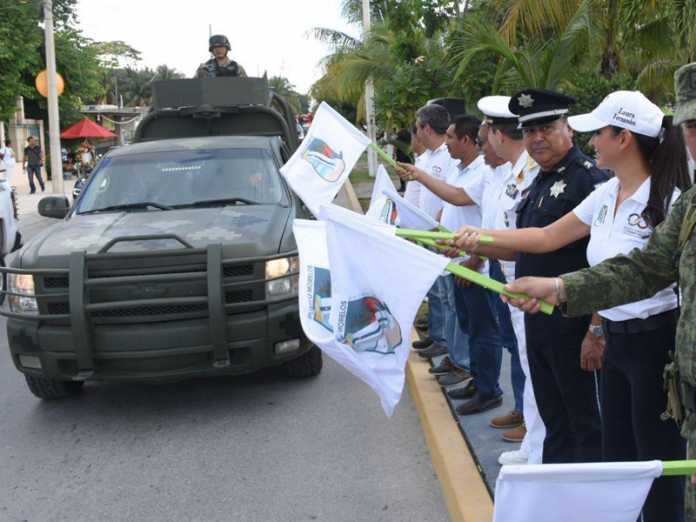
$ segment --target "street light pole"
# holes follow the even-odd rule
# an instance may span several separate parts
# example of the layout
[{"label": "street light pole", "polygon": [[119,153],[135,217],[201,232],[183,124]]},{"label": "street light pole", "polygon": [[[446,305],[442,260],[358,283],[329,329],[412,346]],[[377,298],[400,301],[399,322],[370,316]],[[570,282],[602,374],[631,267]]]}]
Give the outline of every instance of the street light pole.
[{"label": "street light pole", "polygon": [[50,161],[53,193],[63,195],[64,189],[62,166],[62,157],[60,145],[60,128],[57,87],[57,76],[55,56],[55,46],[53,28],[52,0],[43,0],[45,40],[45,49],[47,73],[47,88],[48,92],[47,101],[48,105]]},{"label": "street light pole", "polygon": [[[367,125],[367,131],[369,139],[376,144],[376,131],[374,101],[374,86],[372,78],[368,78],[365,83],[365,105]],[[363,42],[365,42],[371,27],[371,17],[370,0],[362,0],[363,28]],[[377,159],[375,151],[369,146],[367,150],[368,156],[368,167],[370,177],[375,177],[377,168]]]}]

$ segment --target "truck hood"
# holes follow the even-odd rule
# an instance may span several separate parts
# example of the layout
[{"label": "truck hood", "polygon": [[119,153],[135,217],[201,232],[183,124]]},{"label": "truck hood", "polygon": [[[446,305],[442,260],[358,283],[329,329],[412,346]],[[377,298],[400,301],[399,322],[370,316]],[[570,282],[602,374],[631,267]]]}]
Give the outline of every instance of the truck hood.
[{"label": "truck hood", "polygon": [[[204,248],[210,244],[222,243],[224,258],[233,258],[272,255],[278,253],[284,232],[289,226],[290,208],[273,205],[252,205],[244,206],[183,209],[164,211],[159,210],[103,213],[86,215],[74,215],[69,219],[50,227],[32,239],[21,251],[21,267],[44,265],[43,261],[54,267],[67,266],[67,259],[70,253],[76,251],[96,253],[113,239],[131,236],[150,236],[175,235],[196,248]],[[184,247],[175,239],[154,239],[118,242],[110,248],[109,252],[149,251]],[[64,258],[60,263],[57,258]]]}]

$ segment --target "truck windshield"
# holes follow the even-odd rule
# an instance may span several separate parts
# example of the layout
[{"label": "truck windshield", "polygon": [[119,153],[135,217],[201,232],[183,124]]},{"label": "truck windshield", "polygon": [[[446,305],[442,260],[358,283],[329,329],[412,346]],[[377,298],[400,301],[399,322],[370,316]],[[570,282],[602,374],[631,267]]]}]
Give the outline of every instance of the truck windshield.
[{"label": "truck windshield", "polygon": [[145,153],[105,158],[94,173],[79,203],[78,213],[114,210],[164,210],[170,208],[193,206],[204,207],[209,200],[211,206],[225,204],[276,204],[283,202],[284,194],[278,171],[269,151],[263,149],[246,148],[242,149],[222,149],[175,151]]}]

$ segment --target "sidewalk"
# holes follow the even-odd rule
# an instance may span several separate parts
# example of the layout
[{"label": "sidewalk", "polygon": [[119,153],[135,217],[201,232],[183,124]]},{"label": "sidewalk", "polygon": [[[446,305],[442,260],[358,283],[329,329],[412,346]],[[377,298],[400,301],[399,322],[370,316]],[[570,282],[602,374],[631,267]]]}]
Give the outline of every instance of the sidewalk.
[{"label": "sidewalk", "polygon": [[[51,181],[45,182],[45,192],[42,192],[37,181],[35,180],[37,192],[31,195],[27,175],[20,164],[16,164],[13,175],[10,178],[10,185],[16,189],[18,207],[19,225],[20,230],[26,239],[35,228],[43,228],[46,224],[59,222],[57,220],[43,217],[39,215],[37,209],[39,201],[44,197],[53,196],[52,190]],[[65,196],[72,201],[72,188],[75,182],[75,178],[64,180],[64,188]]]}]

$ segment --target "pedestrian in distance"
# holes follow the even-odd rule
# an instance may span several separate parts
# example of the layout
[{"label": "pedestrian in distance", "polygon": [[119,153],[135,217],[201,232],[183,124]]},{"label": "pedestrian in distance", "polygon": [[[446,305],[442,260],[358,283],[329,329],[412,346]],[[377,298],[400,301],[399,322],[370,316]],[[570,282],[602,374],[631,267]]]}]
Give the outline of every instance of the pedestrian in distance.
[{"label": "pedestrian in distance", "polygon": [[246,77],[247,75],[243,67],[235,61],[230,59],[228,54],[231,49],[230,42],[226,36],[218,34],[214,35],[209,38],[209,51],[214,57],[199,65],[194,76],[196,78],[238,77]]},{"label": "pedestrian in distance", "polygon": [[45,186],[41,174],[41,168],[43,167],[44,163],[43,151],[37,142],[35,137],[31,136],[27,140],[28,144],[24,151],[24,155],[23,168],[26,168],[30,189],[30,193],[33,194],[36,192],[36,187],[34,181],[34,177],[36,177],[43,193],[45,190]]}]

